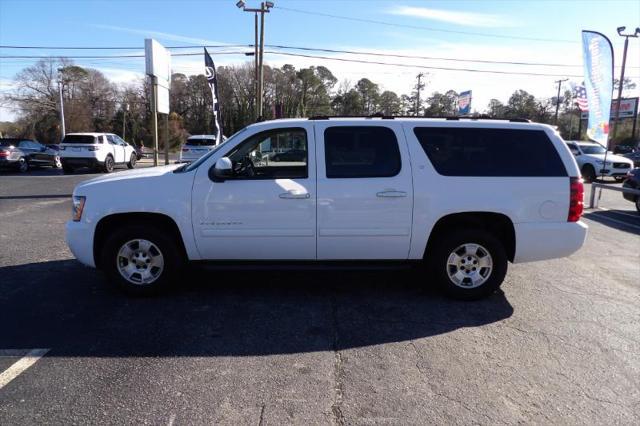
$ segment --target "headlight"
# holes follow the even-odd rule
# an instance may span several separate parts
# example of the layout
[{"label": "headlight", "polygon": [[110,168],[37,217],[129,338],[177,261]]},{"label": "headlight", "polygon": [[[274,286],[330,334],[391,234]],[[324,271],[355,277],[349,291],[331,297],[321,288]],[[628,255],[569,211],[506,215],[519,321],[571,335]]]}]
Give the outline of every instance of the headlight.
[{"label": "headlight", "polygon": [[77,222],[81,220],[82,215],[86,199],[86,197],[84,196],[73,196],[72,201],[72,220]]},{"label": "headlight", "polygon": [[[601,165],[606,163],[602,160],[595,160],[596,163]],[[607,161],[606,164],[608,166],[612,164],[611,162]]]}]

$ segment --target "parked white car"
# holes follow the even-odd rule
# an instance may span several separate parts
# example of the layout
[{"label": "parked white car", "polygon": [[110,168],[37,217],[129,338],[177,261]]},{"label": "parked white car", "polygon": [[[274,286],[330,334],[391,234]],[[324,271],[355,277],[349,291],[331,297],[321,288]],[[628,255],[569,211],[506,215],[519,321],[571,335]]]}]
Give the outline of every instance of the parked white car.
[{"label": "parked white car", "polygon": [[[597,176],[602,176],[613,177],[619,181],[624,180],[628,172],[634,167],[633,161],[625,157],[608,152],[603,146],[595,142],[573,141],[567,141],[566,143],[572,153],[575,157],[584,180],[588,182],[595,180]],[[606,165],[605,162],[605,152],[606,154]]]},{"label": "parked white car", "polygon": [[135,149],[115,134],[105,133],[70,133],[65,135],[59,147],[60,157],[63,169],[65,173],[73,173],[77,168],[88,167],[95,170],[99,170],[107,173],[111,173],[116,165],[125,165],[131,169],[135,167],[137,159]]},{"label": "parked white car", "polygon": [[[80,263],[102,269],[113,283],[132,293],[151,293],[171,283],[187,261],[248,261],[333,263],[386,261],[386,265],[411,262],[428,265],[428,272],[421,275],[425,283],[437,282],[453,297],[472,299],[490,294],[500,286],[506,274],[508,261],[519,263],[567,256],[578,250],[586,240],[587,226],[579,220],[583,211],[583,187],[576,161],[558,134],[550,126],[510,121],[370,118],[331,119],[326,118],[269,121],[250,125],[194,163],[137,170],[123,175],[99,177],[79,184],[73,192],[73,219],[66,224],[67,243]],[[306,151],[283,161],[270,161],[269,152]]]},{"label": "parked white car", "polygon": [[179,154],[179,158],[178,162],[184,163],[185,162],[191,162],[196,160],[215,148],[216,144],[216,135],[194,135],[189,137],[188,137]]}]

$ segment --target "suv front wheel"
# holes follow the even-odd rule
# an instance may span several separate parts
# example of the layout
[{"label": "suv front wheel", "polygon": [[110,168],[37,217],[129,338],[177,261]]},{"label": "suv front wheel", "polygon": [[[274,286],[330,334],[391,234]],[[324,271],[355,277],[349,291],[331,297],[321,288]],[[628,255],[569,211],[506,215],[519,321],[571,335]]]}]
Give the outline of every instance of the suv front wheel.
[{"label": "suv front wheel", "polygon": [[508,259],[502,243],[490,233],[482,229],[461,229],[452,232],[441,239],[430,256],[430,268],[438,283],[446,294],[456,299],[473,300],[485,297],[495,292],[501,286],[507,271]]},{"label": "suv front wheel", "polygon": [[121,289],[130,294],[137,295],[147,295],[156,293],[170,285],[183,263],[181,255],[174,242],[163,233],[154,227],[131,225],[118,230],[111,235],[104,244],[100,259],[100,266],[107,275],[110,281]]}]

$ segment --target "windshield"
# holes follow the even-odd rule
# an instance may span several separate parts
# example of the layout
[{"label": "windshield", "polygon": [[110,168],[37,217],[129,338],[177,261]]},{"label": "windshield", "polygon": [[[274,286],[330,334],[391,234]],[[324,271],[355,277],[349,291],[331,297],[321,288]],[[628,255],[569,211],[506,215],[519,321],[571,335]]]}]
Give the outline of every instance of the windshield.
[{"label": "windshield", "polygon": [[215,138],[190,138],[186,140],[186,145],[195,146],[210,146],[215,145],[216,141]]},{"label": "windshield", "polygon": [[62,143],[67,144],[93,144],[97,143],[95,137],[91,135],[66,135],[63,140]]},{"label": "windshield", "polygon": [[604,154],[607,150],[603,147],[594,145],[580,145],[581,151],[585,154]]},{"label": "windshield", "polygon": [[232,141],[246,130],[247,128],[245,127],[234,134],[212,150],[207,153],[194,162],[186,165],[176,170],[178,172],[188,172],[196,169],[201,164],[206,161],[209,157],[213,155],[217,152],[231,141]]}]

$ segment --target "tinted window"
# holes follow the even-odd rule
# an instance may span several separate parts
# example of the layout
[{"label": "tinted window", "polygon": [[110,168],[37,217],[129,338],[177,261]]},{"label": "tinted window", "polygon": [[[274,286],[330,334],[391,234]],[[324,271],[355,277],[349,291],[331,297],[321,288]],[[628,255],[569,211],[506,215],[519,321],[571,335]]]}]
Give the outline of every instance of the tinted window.
[{"label": "tinted window", "polygon": [[425,152],[438,173],[447,176],[567,176],[567,172],[552,143],[543,130],[459,128],[415,127],[414,132]]},{"label": "tinted window", "polygon": [[307,166],[308,156],[306,130],[299,128],[291,128],[287,129],[276,129],[259,133],[252,136],[231,151],[227,155],[232,161],[235,179],[253,179],[304,178],[308,176]]},{"label": "tinted window", "polygon": [[187,139],[186,144],[193,146],[211,146],[216,144],[216,142],[215,138],[206,139],[198,138],[195,138],[191,139]]},{"label": "tinted window", "polygon": [[607,153],[605,148],[601,146],[591,145],[580,145],[580,147],[584,154],[603,154]]},{"label": "tinted window", "polygon": [[365,127],[331,127],[326,129],[324,133],[325,145],[325,161],[327,178],[354,178],[377,177],[389,177],[397,175],[401,168],[400,154],[395,133],[391,129],[381,126],[369,126]]},{"label": "tinted window", "polygon": [[96,139],[94,136],[90,135],[66,135],[63,140],[62,143],[67,144],[93,144],[97,143]]}]

